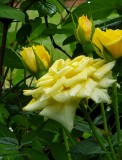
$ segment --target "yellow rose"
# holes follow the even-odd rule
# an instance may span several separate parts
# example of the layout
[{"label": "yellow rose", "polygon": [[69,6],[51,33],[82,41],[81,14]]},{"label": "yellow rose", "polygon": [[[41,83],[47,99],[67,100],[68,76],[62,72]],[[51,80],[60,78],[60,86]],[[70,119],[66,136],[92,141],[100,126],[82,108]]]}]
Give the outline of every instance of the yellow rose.
[{"label": "yellow rose", "polygon": [[95,32],[94,32],[92,40],[93,44],[94,44],[100,49],[101,53],[99,55],[102,57],[104,57],[103,52],[103,47],[105,47],[113,57],[115,59],[120,58],[122,55],[122,30],[118,30],[106,29],[106,31],[102,31],[101,29],[97,28],[96,28]]},{"label": "yellow rose", "polygon": [[[38,72],[39,71],[39,67],[42,66],[43,65],[45,68],[48,68],[50,63],[50,56],[43,45],[38,45],[34,46],[34,45],[31,47],[26,47],[28,48],[24,47],[23,49],[20,53],[20,54],[22,57],[24,63],[27,68],[30,72],[34,74]],[[43,64],[42,65],[38,64],[40,63],[38,62],[42,63]],[[39,58],[39,61],[38,60]]]},{"label": "yellow rose", "polygon": [[55,62],[49,69],[47,74],[46,74],[37,81],[36,89],[32,90],[26,90],[24,91],[24,95],[32,95],[33,98],[29,104],[23,108],[23,110],[28,111],[35,111],[40,112],[38,113],[46,118],[52,119],[60,123],[70,131],[72,130],[76,110],[78,107],[80,100],[85,98],[86,99],[91,99],[97,103],[105,102],[106,103],[110,103],[111,101],[109,96],[107,92],[108,87],[112,85],[115,81],[112,77],[111,72],[111,70],[115,64],[114,60],[113,62],[106,63],[105,60],[97,59],[90,58],[85,56],[79,56],[72,60],[67,59],[67,60],[60,59],[60,60],[55,61]]},{"label": "yellow rose", "polygon": [[86,17],[88,16],[84,16],[84,15],[80,17],[79,16],[78,22],[78,26],[76,30],[76,35],[75,33],[76,37],[76,38],[79,42],[79,43],[83,44],[81,43],[85,43],[89,41],[90,41],[92,34],[93,27],[92,22]]}]

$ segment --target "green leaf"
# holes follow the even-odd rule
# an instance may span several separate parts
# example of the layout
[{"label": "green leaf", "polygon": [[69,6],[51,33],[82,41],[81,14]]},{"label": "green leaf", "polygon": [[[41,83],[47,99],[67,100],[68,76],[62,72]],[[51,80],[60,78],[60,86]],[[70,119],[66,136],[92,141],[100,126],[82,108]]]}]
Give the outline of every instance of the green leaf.
[{"label": "green leaf", "polygon": [[103,29],[108,28],[115,29],[117,27],[118,29],[118,25],[122,23],[121,22],[122,16],[117,17],[119,16],[115,17],[117,18],[113,17],[115,18],[110,18],[103,21],[97,21],[95,24],[96,29],[97,27]]},{"label": "green leaf", "polygon": [[[103,123],[103,118],[101,114],[100,113],[97,117],[97,114],[93,122],[95,126],[96,125],[97,126],[98,125],[102,125]],[[109,106],[105,109],[106,115],[106,117],[107,121],[108,121],[113,112],[111,108]]]},{"label": "green leaf", "polygon": [[51,28],[47,28],[49,29],[45,29],[42,33],[42,35],[46,35],[47,36],[57,34],[72,34],[74,31],[71,29],[65,29]]},{"label": "green leaf", "polygon": [[20,82],[20,81],[24,79],[24,69],[16,69],[16,71],[14,73],[12,81],[12,84],[15,85]]},{"label": "green leaf", "polygon": [[4,106],[4,104],[0,104],[0,123],[1,123],[5,124],[5,120],[8,118],[9,114],[9,113]]},{"label": "green leaf", "polygon": [[82,16],[84,13],[84,15],[88,15],[90,18],[91,14],[91,10],[90,5],[86,2],[80,5],[75,9],[73,10],[71,14],[67,19],[65,23],[66,24],[72,22],[72,20],[76,22],[78,21],[78,17]]},{"label": "green leaf", "polygon": [[10,49],[6,49],[5,51],[4,64],[4,65],[13,69],[14,68],[23,69],[24,67],[22,62],[19,56],[20,55],[18,55],[13,51]]},{"label": "green leaf", "polygon": [[81,118],[77,118],[75,119],[74,128],[80,131],[85,132],[91,133],[90,127],[89,127],[88,123],[82,120],[79,119]]},{"label": "green leaf", "polygon": [[[91,2],[91,6],[93,18],[94,20],[101,19],[105,18],[110,15],[112,11],[116,8],[117,8],[116,4],[116,0],[107,1],[105,0],[100,1],[94,0],[92,1]],[[99,6],[101,7],[98,7]]]},{"label": "green leaf", "polygon": [[0,5],[0,18],[4,18],[11,19],[23,22],[24,24],[25,20],[25,16],[23,12],[14,8],[4,5]]},{"label": "green leaf", "polygon": [[[118,144],[118,138],[117,131],[113,136],[113,145],[117,146]],[[122,128],[120,131],[120,139],[122,142]]]},{"label": "green leaf", "polygon": [[87,140],[83,140],[75,145],[75,146],[72,147],[71,152],[74,158],[75,157],[87,156],[90,155],[88,156],[93,155],[95,156],[95,154],[101,154],[105,153],[101,148],[98,143],[97,144],[94,140],[90,139],[85,139]]},{"label": "green leaf", "polygon": [[[20,109],[19,106],[15,105],[12,105],[7,101],[9,105],[6,105],[7,110],[8,110],[10,115],[12,116],[16,114],[19,114],[20,113]],[[16,99],[16,95],[14,93],[13,98],[11,95],[11,100],[12,102],[15,97]],[[9,94],[10,94],[10,93],[9,92]]]},{"label": "green leaf", "polygon": [[32,149],[35,151],[39,151],[40,152],[43,148],[42,144],[40,140],[41,139],[35,138],[32,140]]},{"label": "green leaf", "polygon": [[38,135],[36,136],[39,140],[40,138],[41,143],[44,145],[49,145],[50,141],[51,143],[54,138],[54,133],[47,131],[41,130],[43,129],[38,129],[36,134]]},{"label": "green leaf", "polygon": [[0,137],[8,137],[15,138],[15,136],[13,132],[12,133],[10,129],[9,129],[4,125],[0,123]]},{"label": "green leaf", "polygon": [[47,121],[43,129],[50,132],[54,133],[58,133],[61,126],[60,124],[52,120],[48,120],[50,121]]},{"label": "green leaf", "polygon": [[30,131],[30,132],[26,134],[25,133],[21,142],[21,147],[28,145],[31,145],[33,140],[35,137],[36,136],[36,132],[34,131]]},{"label": "green leaf", "polygon": [[[21,126],[25,127],[26,124],[26,128],[28,128],[30,124],[27,118],[28,117],[26,117],[22,115],[16,115],[11,118],[11,119],[13,123],[18,125],[18,127]],[[24,120],[25,123],[23,123]]]},{"label": "green leaf", "polygon": [[66,150],[64,145],[58,143],[55,143],[51,144],[50,148],[51,146],[51,152],[53,156],[54,159],[57,160],[67,160],[67,155]]},{"label": "green leaf", "polygon": [[[26,159],[31,160],[49,160],[46,154],[40,151],[41,152],[32,150],[32,148],[25,148],[23,152],[24,154],[25,156],[26,154]],[[16,160],[18,160],[17,158]]]},{"label": "green leaf", "polygon": [[18,142],[15,138],[7,137],[0,137],[0,144],[6,144],[13,145],[12,148],[5,149],[8,150],[12,150],[10,149],[14,150],[12,149],[18,149]]},{"label": "green leaf", "polygon": [[4,125],[0,124],[0,156],[2,156],[5,160],[10,159],[8,160],[13,160],[18,154],[19,145],[17,139],[15,137],[14,133]]},{"label": "green leaf", "polygon": [[58,12],[61,13],[65,10],[64,9],[62,5],[60,4],[61,3],[64,4],[64,0],[60,0],[60,1],[60,3],[59,2],[59,1],[53,0],[48,0],[46,1],[54,4],[55,4],[56,7]]},{"label": "green leaf", "polygon": [[63,43],[61,44],[65,45],[70,44],[77,41],[74,35],[72,35],[68,37],[63,41]]},{"label": "green leaf", "polygon": [[15,158],[11,160],[24,160],[24,156],[20,154],[19,154],[15,157],[13,157]]},{"label": "green leaf", "polygon": [[4,4],[10,2],[10,0],[0,0],[0,4]]},{"label": "green leaf", "polygon": [[9,157],[14,156],[15,157],[18,153],[18,148],[20,148],[16,146],[16,147],[11,145],[5,144],[0,144],[0,156],[7,157],[11,156]]},{"label": "green leaf", "polygon": [[41,18],[37,18],[31,23],[32,29],[29,39],[31,41],[32,41],[40,37],[43,31],[46,27],[44,23],[43,25],[42,22]]},{"label": "green leaf", "polygon": [[32,29],[31,25],[30,24],[26,24],[22,26],[18,31],[16,35],[16,38],[20,45],[25,46],[26,40],[27,42],[27,37],[29,36]]},{"label": "green leaf", "polygon": [[36,3],[37,7],[37,9],[39,13],[40,16],[48,16],[52,17],[57,11],[56,6],[53,4],[48,2],[42,1],[43,2],[38,2]]},{"label": "green leaf", "polygon": [[31,157],[32,155],[32,160],[49,160],[46,154],[42,152],[36,151],[32,151]]},{"label": "green leaf", "polygon": [[29,112],[25,113],[25,115],[26,115],[28,119],[31,124],[32,125],[36,128],[38,128],[44,121],[43,122],[43,117],[42,117],[37,114],[33,112],[31,112],[27,113]]},{"label": "green leaf", "polygon": [[21,11],[22,10],[26,10],[26,8],[31,9],[29,8],[31,7],[27,8],[29,7],[27,6],[31,6],[32,2],[31,0],[25,0],[27,1],[22,1],[21,5],[20,6]]},{"label": "green leaf", "polygon": [[16,32],[15,31],[11,32],[8,31],[7,35],[6,48],[11,48],[11,46],[13,46],[15,44],[16,40]]},{"label": "green leaf", "polygon": [[122,3],[115,0],[108,1],[104,0],[91,0],[93,1],[83,3],[80,5],[75,9],[73,11],[67,20],[66,24],[67,23],[68,23],[72,21],[72,17],[74,21],[77,22],[78,18],[79,17],[83,15],[83,14],[88,16],[90,19],[92,16],[93,20],[104,19],[110,15],[114,9],[118,9],[120,4]]}]

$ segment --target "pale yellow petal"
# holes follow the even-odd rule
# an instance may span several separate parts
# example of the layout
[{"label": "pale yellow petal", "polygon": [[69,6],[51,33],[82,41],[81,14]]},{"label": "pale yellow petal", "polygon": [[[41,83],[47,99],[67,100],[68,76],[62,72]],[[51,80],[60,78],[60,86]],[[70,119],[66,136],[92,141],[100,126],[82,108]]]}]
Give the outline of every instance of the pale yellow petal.
[{"label": "pale yellow petal", "polygon": [[110,77],[105,77],[107,78],[104,78],[98,82],[98,86],[103,88],[107,88],[111,86],[112,86],[112,85],[116,80],[108,78]]},{"label": "pale yellow petal", "polygon": [[63,85],[65,81],[65,77],[61,77],[61,79],[57,80],[57,81],[52,87],[48,89],[43,89],[45,90],[45,94],[49,94],[53,95],[59,91],[61,88],[62,90]]},{"label": "pale yellow petal", "polygon": [[90,98],[90,97],[92,93],[96,87],[97,86],[97,82],[96,82],[90,78],[83,84],[83,85],[81,89],[77,95],[78,96],[82,98]]},{"label": "pale yellow petal", "polygon": [[36,101],[32,103],[31,101],[27,106],[26,106],[22,109],[25,111],[37,111],[41,110],[44,106],[44,104],[39,101]]},{"label": "pale yellow petal", "polygon": [[109,103],[107,104],[111,103],[110,97],[107,93],[107,89],[95,88],[91,96],[91,99],[97,103],[101,103],[101,102],[105,103]]},{"label": "pale yellow petal", "polygon": [[28,95],[26,96],[37,94],[41,94],[43,91],[41,87],[31,90],[24,90],[24,95]]},{"label": "pale yellow petal", "polygon": [[70,131],[73,129],[73,124],[76,110],[78,106],[78,103],[80,102],[74,101],[69,101],[71,102],[64,104],[66,103],[62,103],[56,102],[50,105],[45,107],[40,113],[40,115],[41,115],[50,119],[54,120],[58,122]]},{"label": "pale yellow petal", "polygon": [[55,94],[52,98],[58,102],[63,103],[68,103],[71,99],[71,95],[70,97],[69,91],[62,91],[62,92]]},{"label": "pale yellow petal", "polygon": [[100,59],[94,63],[93,66],[94,67],[97,69],[101,67],[105,64],[105,60],[103,58],[102,60]]},{"label": "pale yellow petal", "polygon": [[114,61],[107,63],[98,69],[93,75],[94,78],[100,79],[106,74],[111,71],[115,64],[115,61]]},{"label": "pale yellow petal", "polygon": [[93,60],[94,59],[90,58],[85,59],[87,58],[83,59],[83,60],[78,66],[77,71],[81,72],[82,70],[88,66],[92,66],[90,65],[93,64]]},{"label": "pale yellow petal", "polygon": [[38,87],[43,87],[48,88],[54,85],[55,81],[56,83],[55,78],[54,80],[51,76],[51,79],[46,79],[45,81],[41,81],[35,86]]},{"label": "pale yellow petal", "polygon": [[82,72],[71,78],[67,79],[64,85],[66,87],[70,87],[74,85],[75,84],[79,83],[83,80],[86,80],[87,78],[87,67],[86,69],[82,71]]},{"label": "pale yellow petal", "polygon": [[72,99],[72,97],[77,97],[78,92],[81,90],[82,86],[81,84],[77,84],[69,90],[69,93]]}]

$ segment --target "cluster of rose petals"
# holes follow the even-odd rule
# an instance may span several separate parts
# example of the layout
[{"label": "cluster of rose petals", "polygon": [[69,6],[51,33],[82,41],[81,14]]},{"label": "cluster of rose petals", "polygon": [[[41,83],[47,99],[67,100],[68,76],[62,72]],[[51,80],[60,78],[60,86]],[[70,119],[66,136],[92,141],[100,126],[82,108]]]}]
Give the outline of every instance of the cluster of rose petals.
[{"label": "cluster of rose petals", "polygon": [[112,77],[112,75],[111,71],[115,64],[114,60],[113,62],[106,63],[104,59],[95,59],[82,55],[77,57],[72,60],[69,59],[65,60],[61,59],[54,62],[54,63],[49,69],[48,73],[46,74],[37,81],[36,89],[30,90],[25,90],[24,93],[26,95],[32,95],[33,98],[29,104],[23,108],[23,110],[28,111],[36,111],[47,119],[52,119],[60,123],[61,124],[70,131],[73,129],[73,123],[76,111],[78,107],[79,103],[82,99],[91,99],[96,103],[110,103],[111,101],[107,91],[108,87],[112,85],[115,81]]}]

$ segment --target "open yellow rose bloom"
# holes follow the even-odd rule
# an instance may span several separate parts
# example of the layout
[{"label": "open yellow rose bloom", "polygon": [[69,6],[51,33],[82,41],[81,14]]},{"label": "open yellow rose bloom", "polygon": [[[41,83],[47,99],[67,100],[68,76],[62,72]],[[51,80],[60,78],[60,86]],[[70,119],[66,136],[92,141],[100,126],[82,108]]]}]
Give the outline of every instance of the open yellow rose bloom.
[{"label": "open yellow rose bloom", "polygon": [[91,99],[95,102],[98,103],[102,102],[109,103],[111,102],[110,98],[107,92],[108,87],[112,85],[115,81],[112,77],[111,72],[111,70],[115,64],[115,62],[106,63],[105,60],[99,59],[95,59],[84,56],[79,56],[72,60],[69,59],[65,60],[61,59],[56,61],[55,62],[49,69],[48,73],[46,74],[37,81],[36,89],[30,90],[25,90],[24,93],[26,95],[32,95],[33,98],[29,104],[23,108],[23,110],[28,111],[36,111],[47,119],[47,118],[52,119],[59,122],[60,123],[70,131],[72,130],[75,113],[81,99]]},{"label": "open yellow rose bloom", "polygon": [[99,56],[103,57],[103,47],[105,47],[110,53],[113,57],[115,59],[122,57],[122,30],[118,30],[106,29],[106,31],[102,31],[101,29],[97,28],[96,28],[95,32],[94,32],[92,40],[93,44],[94,44],[100,49],[101,53],[101,55]]}]

